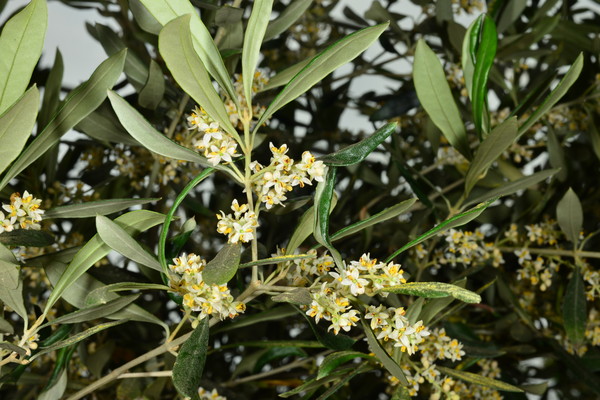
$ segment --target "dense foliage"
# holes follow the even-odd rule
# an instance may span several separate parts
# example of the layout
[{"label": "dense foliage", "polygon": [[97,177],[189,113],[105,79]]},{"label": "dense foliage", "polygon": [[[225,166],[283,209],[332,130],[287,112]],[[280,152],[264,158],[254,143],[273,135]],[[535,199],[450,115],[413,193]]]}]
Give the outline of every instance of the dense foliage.
[{"label": "dense foliage", "polygon": [[[593,2],[562,1],[373,0],[365,13],[354,11],[352,3],[326,0],[192,0],[60,0],[70,7],[96,10],[115,24],[88,24],[89,33],[103,46],[108,57],[78,88],[65,88],[60,50],[49,70],[39,69],[48,16],[46,0],[35,0],[6,19],[0,35],[0,160],[2,207],[0,214],[0,393],[1,399],[256,399],[284,397],[330,399],[457,399],[594,398],[600,396],[600,268],[597,170],[600,162],[599,97],[600,12]],[[373,129],[358,132],[349,121],[370,121]]]}]

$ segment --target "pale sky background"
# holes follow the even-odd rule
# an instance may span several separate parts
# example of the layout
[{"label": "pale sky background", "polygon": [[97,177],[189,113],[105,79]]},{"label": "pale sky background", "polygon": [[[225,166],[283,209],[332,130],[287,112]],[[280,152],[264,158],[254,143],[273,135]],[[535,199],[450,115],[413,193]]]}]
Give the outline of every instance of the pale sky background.
[{"label": "pale sky background", "polygon": [[[85,28],[85,23],[102,23],[117,27],[113,21],[100,15],[94,10],[82,10],[69,7],[58,1],[52,0],[48,2],[49,19],[44,51],[41,61],[43,66],[48,67],[53,64],[56,47],[60,49],[65,66],[64,77],[64,84],[69,87],[74,87],[87,79],[98,65],[106,58],[106,54],[99,43],[94,40]],[[354,81],[351,90],[353,97],[359,97],[363,92],[377,88],[379,93],[389,93],[391,88],[396,89],[398,84],[379,77],[362,77]],[[344,19],[342,12],[345,6],[349,6],[359,15],[363,15],[372,3],[368,0],[339,0],[334,11],[337,18]],[[343,121],[343,128],[349,129],[355,132],[362,130],[372,131],[372,126],[366,117],[348,115]],[[419,15],[421,9],[407,0],[402,0],[393,5],[392,10],[406,15]],[[0,16],[0,26],[17,9],[29,3],[29,0],[10,0]],[[397,71],[407,73],[412,69],[408,60],[402,60],[393,65]],[[580,0],[581,7],[590,7],[600,11],[600,5],[590,0]],[[461,17],[458,21],[466,27],[475,16],[467,17]],[[413,23],[408,19],[404,19],[399,25],[410,30]],[[367,55],[377,54],[379,50],[379,44],[375,43],[372,49],[368,49]],[[344,74],[351,70],[343,67],[336,72],[340,74]]]}]

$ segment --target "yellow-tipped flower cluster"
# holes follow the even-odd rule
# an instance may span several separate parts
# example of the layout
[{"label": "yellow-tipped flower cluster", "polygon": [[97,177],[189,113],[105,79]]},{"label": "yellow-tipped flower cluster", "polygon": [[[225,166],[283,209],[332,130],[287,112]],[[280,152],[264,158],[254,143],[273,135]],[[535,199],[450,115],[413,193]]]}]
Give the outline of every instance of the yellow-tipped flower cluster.
[{"label": "yellow-tipped flower cluster", "polygon": [[172,272],[171,276],[170,285],[173,290],[183,296],[183,305],[193,311],[199,312],[198,320],[200,320],[207,316],[215,316],[221,320],[228,318],[232,318],[245,311],[245,304],[240,302],[236,302],[228,289],[227,285],[211,285],[207,284],[203,281],[202,272],[206,265],[206,261],[193,253],[185,254],[173,260],[174,264],[168,266]]},{"label": "yellow-tipped flower cluster", "polygon": [[256,178],[253,183],[255,192],[261,201],[269,209],[275,205],[280,205],[287,199],[286,194],[292,190],[297,186],[304,187],[305,184],[311,185],[313,180],[320,182],[324,180],[325,171],[326,171],[324,163],[316,160],[314,156],[308,151],[303,152],[301,161],[296,162],[287,155],[288,149],[287,145],[283,145],[279,148],[270,143],[269,147],[272,153],[269,166],[266,167],[255,161],[251,165],[252,170],[256,174]]},{"label": "yellow-tipped flower cluster", "polygon": [[28,191],[25,191],[22,197],[19,193],[13,193],[10,198],[10,204],[3,204],[2,208],[6,213],[0,211],[0,233],[13,231],[15,229],[24,229],[39,230],[41,227],[39,223],[42,219],[42,215],[44,214],[44,210],[40,209],[41,200],[33,197]]}]

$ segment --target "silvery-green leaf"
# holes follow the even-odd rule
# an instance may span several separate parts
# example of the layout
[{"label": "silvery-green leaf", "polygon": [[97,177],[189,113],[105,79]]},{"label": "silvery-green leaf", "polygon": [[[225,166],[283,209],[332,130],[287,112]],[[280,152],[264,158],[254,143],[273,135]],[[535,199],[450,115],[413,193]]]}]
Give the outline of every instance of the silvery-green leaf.
[{"label": "silvery-green leaf", "polygon": [[495,160],[515,141],[518,135],[518,127],[516,117],[511,117],[493,129],[485,138],[478,148],[469,166],[465,179],[465,192],[467,196],[475,184],[486,175],[487,171]]},{"label": "silvery-green leaf", "polygon": [[252,90],[254,79],[254,75],[260,54],[260,50],[271,15],[273,0],[254,0],[252,7],[252,11],[246,28],[242,52],[242,82],[244,90],[244,94],[248,104],[251,104],[253,95]]},{"label": "silvery-green leaf", "polygon": [[132,199],[112,199],[91,201],[79,204],[72,204],[60,206],[47,210],[44,215],[44,219],[59,218],[85,218],[94,217],[97,215],[106,215],[125,210],[131,207],[146,204],[160,200],[159,198],[134,198]]},{"label": "silvery-green leaf", "polygon": [[38,112],[39,100],[39,92],[35,84],[17,101],[0,116],[0,140],[2,144],[0,148],[0,173],[4,171],[18,156],[21,152],[31,134],[35,124]]},{"label": "silvery-green leaf", "polygon": [[383,32],[387,28],[388,22],[371,27],[365,28],[349,35],[329,46],[310,60],[307,65],[296,74],[287,84],[270,104],[257,123],[256,128],[260,126],[279,109],[295,99],[307,91],[329,74],[339,67],[354,59],[371,45]]},{"label": "silvery-green leaf", "polygon": [[269,22],[264,39],[266,41],[274,38],[284,32],[298,20],[310,6],[314,0],[293,0],[282,12],[277,18]]},{"label": "silvery-green leaf", "polygon": [[125,100],[113,91],[109,91],[108,95],[110,102],[114,109],[121,123],[132,137],[141,143],[149,150],[157,154],[174,159],[193,162],[206,166],[210,165],[207,159],[196,152],[180,145],[176,143],[159,132],[136,110]]},{"label": "silvery-green leaf", "polygon": [[4,113],[25,91],[30,82],[32,73],[42,53],[47,24],[47,5],[45,0],[32,0],[25,8],[15,15],[4,25],[0,37],[0,54],[2,58],[0,65],[0,114]]},{"label": "silvery-green leaf", "polygon": [[215,89],[204,65],[206,60],[202,58],[202,53],[197,53],[193,44],[190,21],[194,20],[191,15],[184,15],[169,22],[161,31],[158,44],[160,53],[173,76],[181,88],[192,97],[196,103],[204,109],[210,117],[219,123],[220,127],[226,131],[240,142],[237,132],[231,123],[228,113],[219,95]]},{"label": "silvery-green leaf", "polygon": [[573,190],[570,187],[569,189],[558,203],[556,212],[557,214],[557,219],[558,223],[568,240],[575,244],[578,242],[580,233],[583,226],[583,212],[580,200]]},{"label": "silvery-green leaf", "polygon": [[450,144],[469,160],[471,156],[466,131],[460,113],[452,95],[441,64],[437,56],[421,38],[417,43],[413,71],[413,78],[417,95],[423,107],[433,122],[442,132]]},{"label": "silvery-green leaf", "polygon": [[173,367],[173,383],[178,392],[183,396],[191,397],[192,400],[199,400],[198,389],[205,365],[209,341],[209,329],[208,318],[204,318],[194,330],[192,334],[181,347],[178,353],[177,358]]},{"label": "silvery-green leaf", "polygon": [[161,265],[154,256],[149,253],[119,225],[108,218],[99,214],[96,218],[96,225],[99,237],[114,250],[126,257],[138,263],[146,266],[160,272],[162,271]]},{"label": "silvery-green leaf", "polygon": [[204,282],[210,285],[222,285],[231,280],[237,271],[240,262],[241,254],[241,244],[239,243],[226,243],[223,247],[217,254],[213,260],[209,261],[203,270],[202,275]]},{"label": "silvery-green leaf", "polygon": [[[44,311],[46,314],[55,303],[69,287],[93,265],[108,254],[111,248],[103,242],[99,235],[94,235],[77,253],[71,262],[55,284],[47,302]],[[163,222],[165,216],[162,214],[144,210],[137,210],[125,214],[117,218],[115,222],[119,223],[129,234],[134,235]]]},{"label": "silvery-green leaf", "polygon": [[62,105],[48,124],[24,150],[8,170],[0,183],[0,188],[4,188],[10,181],[53,146],[58,143],[63,134],[68,131],[100,105],[106,97],[106,91],[113,86],[122,72],[126,51],[124,50],[109,58],[99,65],[90,78],[71,92],[63,102]]},{"label": "silvery-green leaf", "polygon": [[192,35],[194,49],[198,53],[199,57],[209,73],[226,92],[233,101],[237,102],[237,96],[229,75],[223,61],[219,51],[213,40],[209,31],[200,18],[191,3],[187,0],[140,0],[152,16],[164,26],[174,19],[188,14],[192,15],[190,28]]}]

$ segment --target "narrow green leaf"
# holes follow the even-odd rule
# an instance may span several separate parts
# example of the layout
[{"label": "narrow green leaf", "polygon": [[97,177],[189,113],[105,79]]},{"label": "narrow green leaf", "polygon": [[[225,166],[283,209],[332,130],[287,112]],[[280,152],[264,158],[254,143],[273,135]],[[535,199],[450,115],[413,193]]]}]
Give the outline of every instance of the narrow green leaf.
[{"label": "narrow green leaf", "polygon": [[[86,297],[107,286],[86,273],[85,273],[64,290],[61,296],[68,303],[80,309],[86,308],[90,305],[86,303]],[[131,304],[120,311],[107,316],[106,318],[115,320],[126,319],[160,325],[165,331],[167,337],[169,334],[169,327],[161,320],[151,313],[136,304]],[[67,268],[67,265],[61,262],[54,261],[44,264],[44,269],[52,285],[56,287],[61,277]],[[117,294],[110,292],[104,298],[106,302],[119,298]]]},{"label": "narrow green leaf", "polygon": [[583,212],[580,200],[573,190],[570,187],[569,189],[558,203],[556,212],[557,214],[557,220],[559,225],[569,241],[576,245],[579,240],[579,235],[582,230],[583,222]]},{"label": "narrow green leaf", "polygon": [[482,27],[480,39],[478,43],[474,68],[473,77],[472,100],[472,109],[474,121],[476,128],[479,132],[487,133],[488,129],[489,119],[487,108],[487,83],[489,74],[496,54],[497,44],[497,34],[494,22],[491,18],[485,16]]},{"label": "narrow green leaf", "polygon": [[59,317],[52,320],[43,325],[41,328],[45,326],[61,324],[71,324],[84,322],[96,319],[99,319],[112,314],[122,309],[130,304],[141,296],[138,294],[137,294],[115,298],[103,304],[99,304],[84,308]]},{"label": "narrow green leaf", "polygon": [[31,360],[37,359],[39,357],[43,355],[67,346],[69,346],[78,343],[87,338],[99,332],[124,323],[130,321],[127,319],[99,324],[87,329],[68,338],[60,341],[52,345],[42,348],[41,350],[31,357]]},{"label": "narrow green leaf", "polygon": [[481,203],[471,209],[456,215],[445,221],[444,221],[420,236],[403,246],[386,259],[385,263],[389,262],[398,255],[410,248],[440,233],[452,228],[466,224],[476,218],[488,207],[498,199],[494,198],[482,203]]},{"label": "narrow green leaf", "polygon": [[503,32],[522,16],[524,10],[527,6],[527,2],[520,0],[509,0],[503,10],[498,21],[497,29],[499,33]]},{"label": "narrow green leaf", "polygon": [[349,166],[361,162],[387,138],[397,130],[397,123],[393,122],[385,125],[370,136],[356,143],[332,153],[318,158],[322,161],[327,165],[332,166]]},{"label": "narrow green leaf", "polygon": [[11,308],[24,320],[28,320],[28,314],[24,304],[23,295],[23,282],[20,276],[18,278],[18,285],[14,288],[9,288],[3,285],[0,285],[0,301]]},{"label": "narrow green leaf", "polygon": [[16,289],[19,285],[20,267],[16,258],[13,252],[9,249],[3,245],[0,245],[0,287],[4,287],[8,289],[12,290]]},{"label": "narrow green leaf", "polygon": [[401,368],[390,356],[384,348],[380,344],[368,323],[361,317],[361,322],[363,326],[369,347],[388,372],[399,380],[400,384],[408,387],[409,384]]},{"label": "narrow green leaf", "polygon": [[355,376],[356,373],[361,371],[361,369],[354,367],[349,367],[347,368],[341,368],[333,372],[328,376],[319,380],[315,378],[311,379],[289,391],[279,394],[279,397],[286,398],[302,393],[308,392],[309,394],[315,391],[321,387],[337,380],[346,383],[343,378],[351,377]]},{"label": "narrow green leaf", "polygon": [[[314,206],[311,206],[302,216],[297,226],[290,239],[286,248],[286,253],[293,254],[300,245],[313,233],[314,227],[314,223],[315,215]],[[330,208],[330,214],[335,207],[337,203],[337,197],[334,193]]]},{"label": "narrow green leaf", "polygon": [[312,60],[312,58],[308,58],[289,67],[279,72],[269,80],[269,81],[261,91],[265,91],[273,89],[277,87],[283,86],[288,84],[292,78],[293,78],[309,64]]},{"label": "narrow green leaf", "polygon": [[284,347],[272,347],[270,348],[260,356],[253,368],[253,373],[257,373],[261,371],[263,367],[273,361],[287,357],[306,357],[307,353],[299,347],[295,346],[286,346]]},{"label": "narrow green leaf", "polygon": [[313,254],[292,254],[290,255],[285,255],[262,259],[254,261],[247,262],[239,265],[239,268],[245,268],[253,266],[268,265],[276,264],[290,261],[295,260],[313,258],[317,256]]},{"label": "narrow green leaf", "polygon": [[247,104],[252,104],[252,88],[254,79],[254,75],[260,54],[260,50],[270,18],[273,4],[273,0],[254,0],[252,7],[252,11],[246,28],[242,52],[242,81]]},{"label": "narrow green leaf", "polygon": [[271,297],[272,301],[277,302],[284,302],[296,305],[310,305],[312,301],[312,297],[308,288],[298,287],[286,292],[281,293],[277,295]]},{"label": "narrow green leaf", "polygon": [[159,238],[158,249],[158,258],[164,274],[168,275],[169,271],[166,258],[166,244],[169,227],[179,206],[191,190],[203,180],[216,170],[212,168],[206,168],[197,176],[189,182],[176,198],[173,204],[166,215]]},{"label": "narrow green leaf", "polygon": [[363,364],[347,374],[343,375],[342,379],[337,382],[329,387],[326,392],[319,396],[316,400],[324,400],[328,399],[331,395],[335,394],[338,390],[347,385],[349,381],[359,374],[373,369],[372,367],[365,364]]},{"label": "narrow green leaf", "polygon": [[50,234],[44,231],[20,229],[16,229],[9,232],[4,232],[0,234],[0,243],[6,245],[15,246],[38,247],[43,247],[51,245],[54,243],[54,237]]},{"label": "narrow green leaf", "polygon": [[0,317],[0,333],[13,334],[14,334],[14,329],[10,322],[9,322],[5,319]]},{"label": "narrow green leaf", "polygon": [[37,399],[40,400],[54,400],[62,398],[67,387],[67,372],[66,368],[62,368],[58,378],[56,382],[49,388],[42,391]]},{"label": "narrow green leaf", "polygon": [[39,98],[39,92],[35,84],[17,101],[0,116],[0,141],[3,145],[0,149],[0,173],[4,171],[18,156],[22,150],[31,134],[35,124],[38,112]]},{"label": "narrow green leaf", "polygon": [[126,257],[140,264],[161,272],[162,270],[159,262],[122,228],[117,224],[105,216],[98,215],[96,218],[96,226],[98,234],[103,241],[114,250]]},{"label": "narrow green leaf", "polygon": [[269,23],[265,34],[264,41],[267,41],[276,37],[283,33],[297,21],[312,4],[313,0],[294,0],[286,7],[278,17]]},{"label": "narrow green leaf", "polygon": [[150,62],[148,77],[144,85],[141,89],[138,96],[138,101],[141,106],[148,109],[156,109],[163,98],[165,90],[165,79],[161,68],[158,63],[151,59]]},{"label": "narrow green leaf", "polygon": [[92,201],[79,204],[73,204],[55,207],[46,211],[43,219],[66,218],[85,218],[94,217],[98,215],[106,215],[125,210],[131,207],[146,204],[160,200],[160,198],[138,198],[134,199],[113,199]]},{"label": "narrow green leaf", "polygon": [[125,100],[113,91],[108,91],[108,97],[121,123],[132,137],[141,143],[149,150],[157,154],[177,160],[181,160],[193,162],[206,166],[210,165],[207,159],[195,151],[182,146],[174,142],[159,132],[136,110]]},{"label": "narrow green leaf", "polygon": [[[442,310],[452,303],[455,299],[449,296],[435,299],[427,301],[424,305],[418,317],[423,321],[423,324],[427,326]],[[453,284],[460,287],[466,287],[466,278],[462,279],[453,283]]]},{"label": "narrow green leaf", "polygon": [[200,383],[205,363],[208,348],[209,330],[208,318],[204,318],[200,322],[191,335],[182,346],[177,356],[173,369],[173,383],[179,393],[185,397],[191,397],[191,400],[199,400],[198,390]]},{"label": "narrow green leaf", "polygon": [[27,350],[12,343],[8,342],[0,342],[0,348],[13,352],[15,352],[21,356],[22,357],[26,355],[27,354]]},{"label": "narrow green leaf", "polygon": [[481,296],[476,293],[458,286],[451,284],[439,282],[411,282],[400,285],[388,287],[381,289],[381,291],[394,293],[417,296],[425,298],[438,298],[451,296],[466,303],[481,303]]},{"label": "narrow green leaf", "polygon": [[162,25],[145,7],[140,0],[129,0],[128,4],[131,11],[135,20],[142,29],[147,32],[158,36],[159,33],[162,27]]},{"label": "narrow green leaf", "polygon": [[[54,289],[51,293],[44,309],[44,313],[48,312],[54,304],[61,296],[64,291],[88,270],[91,266],[104,257],[111,251],[110,247],[103,242],[99,235],[95,234],[77,253],[54,287]],[[125,214],[114,220],[123,227],[128,234],[133,235],[150,228],[164,221],[165,216],[162,214],[144,210],[137,210]]]},{"label": "narrow green leaf", "polygon": [[322,362],[318,369],[317,379],[321,379],[328,375],[341,365],[349,361],[353,360],[357,358],[361,358],[369,360],[377,360],[376,358],[370,355],[361,352],[351,351],[340,351],[328,355]]},{"label": "narrow green leaf", "polygon": [[358,222],[341,229],[330,237],[332,241],[338,240],[358,232],[376,224],[386,221],[399,215],[410,209],[417,199],[413,198],[401,202],[378,213],[370,217]]},{"label": "narrow green leaf", "polygon": [[[93,24],[95,25],[87,24],[88,31],[96,38],[101,45],[108,56],[111,56],[126,48],[126,44],[114,30],[108,26],[98,23]],[[148,78],[149,71],[147,64],[133,51],[129,51],[125,59],[123,71],[126,76],[128,81],[137,91],[141,90]]]},{"label": "narrow green leaf", "polygon": [[517,387],[504,382],[465,371],[461,371],[444,367],[437,366],[438,370],[442,373],[461,380],[467,382],[502,391],[521,393],[523,390]]},{"label": "narrow green leaf", "polygon": [[236,273],[240,262],[242,245],[239,243],[226,243],[223,247],[211,261],[207,263],[207,264],[202,272],[202,277],[204,282],[210,285],[222,285],[228,282]]},{"label": "narrow green leaf", "polygon": [[48,123],[57,110],[60,104],[60,96],[62,88],[62,82],[64,71],[64,65],[62,55],[57,47],[55,55],[54,63],[49,73],[45,84],[41,108],[38,118],[38,132],[42,130]]},{"label": "narrow green leaf", "polygon": [[120,123],[112,107],[109,102],[105,102],[94,111],[87,116],[74,127],[77,130],[102,143],[121,143],[129,146],[138,147],[142,145],[130,135]]},{"label": "narrow green leaf", "polygon": [[472,98],[473,94],[473,78],[475,66],[476,48],[479,35],[485,16],[483,13],[471,23],[465,33],[462,45],[461,61],[463,72],[463,76],[465,80],[465,84],[469,97]]},{"label": "narrow green leaf", "polygon": [[551,92],[549,95],[523,124],[519,130],[519,135],[521,135],[527,131],[540,117],[544,115],[563,97],[579,76],[583,67],[583,53],[581,53],[555,88]]},{"label": "narrow green leaf", "polygon": [[442,132],[450,144],[468,159],[471,158],[470,150],[465,129],[459,112],[449,87],[440,61],[424,40],[420,39],[417,43],[413,71],[413,77],[416,91],[420,102],[432,121]]},{"label": "narrow green leaf", "polygon": [[0,52],[2,59],[0,66],[0,114],[4,113],[25,91],[31,79],[32,73],[42,53],[47,24],[47,6],[45,0],[32,0],[25,8],[11,18],[5,25],[0,36]]},{"label": "narrow green leaf", "polygon": [[468,195],[475,184],[486,175],[488,170],[492,164],[516,139],[518,135],[518,126],[516,117],[511,117],[493,129],[491,133],[486,137],[478,148],[470,165],[465,178],[465,195]]},{"label": "narrow green leaf", "polygon": [[134,290],[138,291],[145,290],[159,290],[168,291],[172,289],[165,285],[152,283],[136,282],[119,282],[117,283],[111,284],[96,288],[88,292],[88,293],[85,297],[85,301],[86,307],[101,304],[105,304],[117,298],[115,293],[121,291],[127,291]]},{"label": "narrow green leaf", "polygon": [[255,130],[259,127],[278,110],[307,91],[329,74],[340,66],[352,60],[365,50],[380,36],[387,27],[389,23],[385,23],[366,28],[351,34],[331,45],[312,58],[305,67],[293,77],[270,104],[257,123]]},{"label": "narrow green leaf", "polygon": [[209,31],[202,21],[191,3],[187,0],[141,0],[148,11],[164,26],[174,19],[188,14],[192,14],[191,23],[191,30],[194,48],[203,64],[210,74],[227,93],[230,98],[237,103],[237,96],[229,75],[219,51],[212,38]]},{"label": "narrow green leaf", "polygon": [[523,384],[519,386],[523,391],[527,393],[532,394],[539,396],[543,396],[547,390],[548,388],[548,381],[546,381],[541,383],[535,384]]},{"label": "narrow green leaf", "polygon": [[566,155],[562,144],[558,138],[555,130],[552,126],[548,126],[547,141],[548,160],[551,167],[559,170],[556,175],[556,179],[561,182],[565,182],[568,176],[568,169]]},{"label": "narrow green leaf", "polygon": [[167,24],[161,31],[159,38],[159,50],[173,76],[181,88],[192,97],[192,99],[206,111],[208,115],[218,122],[220,126],[241,143],[239,136],[231,123],[223,102],[215,89],[203,63],[204,59],[200,53],[196,53],[192,40],[190,28],[191,15],[185,15],[175,19]]},{"label": "narrow green leaf", "polygon": [[332,245],[329,236],[329,216],[331,211],[332,201],[334,193],[336,172],[336,167],[330,167],[327,172],[324,182],[319,182],[315,191],[315,201],[316,210],[313,227],[313,235],[316,241],[328,249],[335,261],[338,268],[343,268],[343,262],[339,253]]},{"label": "narrow green leaf", "polygon": [[465,204],[466,207],[473,204],[477,204],[488,201],[491,199],[500,197],[512,194],[520,190],[523,190],[543,181],[557,173],[558,169],[549,169],[518,179],[514,181],[503,184],[499,187],[491,190],[475,198],[468,200]]},{"label": "narrow green leaf", "polygon": [[568,338],[575,345],[579,345],[583,343],[585,339],[585,333],[587,321],[587,307],[584,282],[578,268],[573,273],[567,287],[563,301],[562,311],[564,327]]},{"label": "narrow green leaf", "polygon": [[5,187],[9,182],[28,166],[36,160],[59,141],[62,135],[68,131],[100,105],[106,97],[106,91],[114,85],[122,71],[126,53],[125,49],[102,62],[88,80],[72,91],[49,123],[37,137],[25,149],[8,170],[0,183],[0,189]]}]

